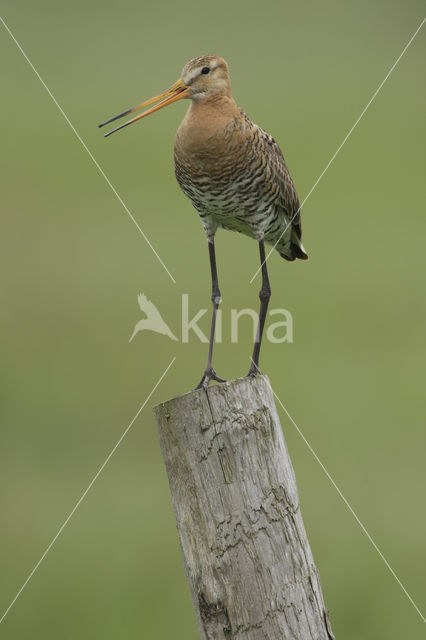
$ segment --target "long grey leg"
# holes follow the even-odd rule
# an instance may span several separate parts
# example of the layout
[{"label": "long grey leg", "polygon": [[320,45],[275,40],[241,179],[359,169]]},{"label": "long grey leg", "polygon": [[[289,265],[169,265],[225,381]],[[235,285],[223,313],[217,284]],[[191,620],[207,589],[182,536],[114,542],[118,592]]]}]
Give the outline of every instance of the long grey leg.
[{"label": "long grey leg", "polygon": [[259,364],[259,356],[263,332],[271,291],[265,257],[265,252],[264,241],[262,238],[259,242],[259,248],[262,276],[262,285],[259,293],[260,303],[259,317],[256,335],[250,367],[248,374],[248,376],[256,376],[260,371],[258,366]]},{"label": "long grey leg", "polygon": [[201,380],[195,389],[202,388],[208,389],[207,388],[211,379],[220,382],[225,382],[225,380],[217,376],[212,366],[212,357],[215,331],[217,312],[221,298],[218,282],[216,262],[214,240],[214,239],[208,242],[209,254],[211,271],[212,287],[212,293],[211,298],[213,307],[210,333],[208,357],[206,368]]}]

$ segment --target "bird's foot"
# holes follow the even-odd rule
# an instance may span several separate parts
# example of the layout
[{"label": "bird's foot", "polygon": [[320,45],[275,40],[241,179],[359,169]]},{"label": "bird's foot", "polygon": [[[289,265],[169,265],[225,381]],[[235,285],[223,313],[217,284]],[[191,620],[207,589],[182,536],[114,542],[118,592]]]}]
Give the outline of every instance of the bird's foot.
[{"label": "bird's foot", "polygon": [[245,377],[249,377],[254,378],[259,375],[263,375],[262,371],[255,365],[253,363],[250,367],[249,371]]},{"label": "bird's foot", "polygon": [[226,380],[219,377],[216,374],[216,373],[211,366],[210,368],[206,369],[199,383],[195,388],[195,390],[198,389],[202,388],[206,391],[208,387],[211,380],[213,380],[221,383],[226,382]]}]

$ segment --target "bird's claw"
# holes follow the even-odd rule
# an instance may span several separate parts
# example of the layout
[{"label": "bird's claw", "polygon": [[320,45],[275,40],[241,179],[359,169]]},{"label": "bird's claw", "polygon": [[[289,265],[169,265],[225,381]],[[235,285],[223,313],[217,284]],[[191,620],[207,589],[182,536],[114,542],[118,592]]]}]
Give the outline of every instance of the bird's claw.
[{"label": "bird's claw", "polygon": [[221,383],[226,382],[226,380],[221,378],[217,376],[213,368],[208,368],[204,373],[199,383],[195,388],[195,390],[203,388],[204,390],[208,390],[207,389],[211,380]]},{"label": "bird's claw", "polygon": [[247,377],[254,378],[258,376],[259,375],[263,375],[262,371],[257,367],[256,368],[252,367],[250,367],[249,371],[246,376]]}]

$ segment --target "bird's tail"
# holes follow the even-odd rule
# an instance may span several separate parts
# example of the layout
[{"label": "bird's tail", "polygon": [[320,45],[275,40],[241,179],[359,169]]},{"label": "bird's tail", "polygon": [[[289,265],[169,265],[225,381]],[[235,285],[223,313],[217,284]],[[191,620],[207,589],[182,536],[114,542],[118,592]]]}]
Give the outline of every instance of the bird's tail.
[{"label": "bird's tail", "polygon": [[290,238],[280,246],[281,245],[275,246],[278,252],[286,261],[293,261],[297,259],[308,260],[308,255],[306,252],[302,243],[301,234],[302,236],[301,230],[300,219],[298,222],[291,230]]},{"label": "bird's tail", "polygon": [[299,245],[295,244],[290,244],[290,256],[285,253],[278,252],[283,259],[292,262],[298,258],[301,260],[310,260],[308,255],[303,248],[299,247]]},{"label": "bird's tail", "polygon": [[294,261],[295,259],[308,260],[308,255],[305,251],[303,245],[299,244],[291,243],[289,249],[289,253],[285,253],[277,250],[281,257],[288,261]]}]

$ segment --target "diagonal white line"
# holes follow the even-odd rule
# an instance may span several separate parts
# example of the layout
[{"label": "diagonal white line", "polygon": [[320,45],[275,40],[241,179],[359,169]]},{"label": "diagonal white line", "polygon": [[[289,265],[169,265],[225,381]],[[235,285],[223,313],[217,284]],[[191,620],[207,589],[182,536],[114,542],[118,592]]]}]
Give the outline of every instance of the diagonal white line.
[{"label": "diagonal white line", "polygon": [[83,140],[70,120],[33,64],[23,49],[2,17],[0,15],[0,20],[19,50],[39,80],[62,115],[85,150],[124,209],[138,230],[153,252],[156,257],[171,279],[175,285],[176,281],[170,272],[146,235],[109,179]]},{"label": "diagonal white line", "polygon": [[272,389],[274,395],[283,410],[312,454],[348,509],[384,563],[412,605],[420,616],[425,624],[426,620],[418,607],[399,578],[366,528],[330,474],[294,420],[274,390]]},{"label": "diagonal white line", "polygon": [[[387,80],[394,70],[421,29],[426,20],[425,17],[409,40],[396,60],[391,67],[383,80],[379,85],[367,104],[362,111],[327,164],[304,199],[295,213],[287,224],[284,230],[266,257],[264,262],[266,262],[289,227],[294,219],[298,214],[303,206],[309,198],[325,174],[343,147],[378,94]],[[251,284],[261,269],[264,263],[262,263],[253,276],[250,281]]]},{"label": "diagonal white line", "polygon": [[1,624],[29,582],[47,555],[82,502],[113,455],[142,411],[153,394],[177,358],[174,357],[162,374],[125,430],[85,490],[75,505],[42,555],[13,599],[5,611],[0,619]]}]

